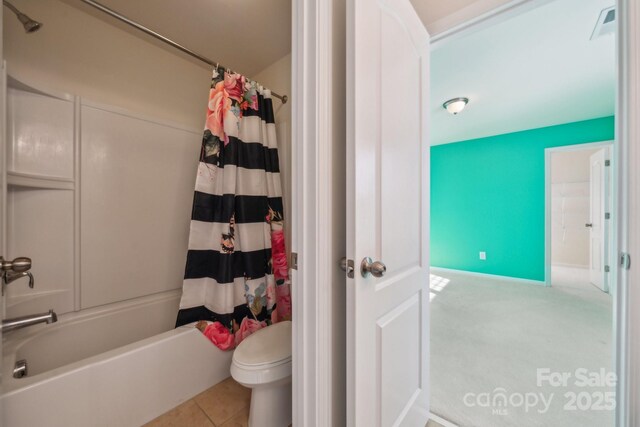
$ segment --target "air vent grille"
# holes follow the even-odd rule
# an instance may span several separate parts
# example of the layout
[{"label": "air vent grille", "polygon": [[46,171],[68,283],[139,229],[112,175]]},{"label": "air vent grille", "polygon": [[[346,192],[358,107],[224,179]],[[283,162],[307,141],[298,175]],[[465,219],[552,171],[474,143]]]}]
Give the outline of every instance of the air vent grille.
[{"label": "air vent grille", "polygon": [[615,20],[615,9],[612,9],[608,11],[605,18],[603,22],[603,24],[606,24]]},{"label": "air vent grille", "polygon": [[595,27],[591,36],[590,40],[593,40],[609,34],[614,34],[616,29],[615,20],[615,7],[611,7],[603,9],[600,13]]}]

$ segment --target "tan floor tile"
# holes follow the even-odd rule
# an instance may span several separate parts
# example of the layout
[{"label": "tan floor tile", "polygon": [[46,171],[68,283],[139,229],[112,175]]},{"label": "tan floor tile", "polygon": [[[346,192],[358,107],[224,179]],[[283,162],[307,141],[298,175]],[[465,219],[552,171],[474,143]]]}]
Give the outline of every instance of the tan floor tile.
[{"label": "tan floor tile", "polygon": [[146,424],[144,427],[182,427],[186,426],[193,427],[214,427],[214,425],[203,411],[193,400],[189,400],[157,418]]},{"label": "tan floor tile", "polygon": [[249,406],[248,406],[242,410],[235,415],[230,419],[224,423],[221,427],[248,427],[249,410]]},{"label": "tan floor tile", "polygon": [[251,390],[240,385],[231,378],[229,378],[193,398],[196,402],[214,423],[218,426],[223,424],[243,409],[249,406],[250,402]]},{"label": "tan floor tile", "polygon": [[431,420],[429,420],[426,426],[427,427],[441,427],[443,426],[439,423],[435,421]]}]

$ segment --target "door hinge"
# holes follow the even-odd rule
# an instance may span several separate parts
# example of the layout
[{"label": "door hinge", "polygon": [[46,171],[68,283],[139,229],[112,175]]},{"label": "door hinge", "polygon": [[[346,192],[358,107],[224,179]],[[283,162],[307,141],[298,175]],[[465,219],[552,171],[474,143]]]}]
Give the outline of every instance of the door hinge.
[{"label": "door hinge", "polygon": [[630,269],[631,263],[631,259],[629,254],[622,252],[620,258],[620,264],[623,269],[628,270]]},{"label": "door hinge", "polygon": [[609,220],[610,218],[610,214],[611,213],[607,212],[605,214],[605,220]]},{"label": "door hinge", "polygon": [[605,265],[604,267],[604,271],[605,273],[609,273],[610,271],[610,267],[609,265]]},{"label": "door hinge", "polygon": [[298,254],[294,252],[292,252],[291,255],[291,269],[296,270],[298,269]]},{"label": "door hinge", "polygon": [[611,165],[611,161],[609,160],[605,160],[605,166],[607,167]]}]

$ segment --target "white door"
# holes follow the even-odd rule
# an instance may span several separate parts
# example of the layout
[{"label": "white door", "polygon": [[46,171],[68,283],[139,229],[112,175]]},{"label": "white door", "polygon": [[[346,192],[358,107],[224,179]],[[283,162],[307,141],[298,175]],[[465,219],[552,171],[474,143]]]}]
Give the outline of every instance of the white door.
[{"label": "white door", "polygon": [[607,240],[608,228],[605,222],[605,213],[606,209],[608,180],[605,162],[607,159],[607,149],[600,149],[590,157],[590,216],[589,223],[585,224],[589,228],[590,236],[590,259],[589,263],[590,275],[590,282],[605,292],[608,291],[605,268],[607,251]]},{"label": "white door", "polygon": [[[7,90],[6,67],[6,63],[2,60],[0,74],[0,256],[7,257],[6,250],[6,240],[5,236],[6,232],[6,215],[5,215],[7,196],[6,173],[6,94]],[[4,293],[0,297],[0,318],[5,319],[5,302]],[[0,328],[0,358],[3,358],[2,347],[2,332]],[[2,375],[0,371],[0,393],[2,390]],[[5,286],[0,280],[0,288]],[[0,41],[3,39],[0,35]],[[3,15],[0,12],[0,17]]]},{"label": "white door", "polygon": [[[347,401],[349,426],[424,426],[428,420],[429,402],[429,310],[428,273],[429,199],[428,94],[429,75],[428,54],[429,36],[408,0],[349,0],[347,20],[347,256],[355,269],[347,281]],[[367,256],[386,265],[386,271],[382,277],[361,274],[361,263]]]},{"label": "white door", "polygon": [[[0,257],[7,257],[6,246],[6,214],[5,216],[7,197],[6,152],[6,100],[7,86],[6,63],[2,60],[0,72]],[[4,291],[0,297],[0,319],[5,319],[5,302]],[[0,328],[0,361],[4,355],[2,351],[2,331]],[[2,369],[0,369],[0,395],[2,391],[3,378],[1,373]],[[5,287],[0,277],[0,287]],[[0,424],[2,424],[2,418],[0,415]],[[0,43],[3,37],[0,34]],[[3,16],[0,11],[0,18]]]}]

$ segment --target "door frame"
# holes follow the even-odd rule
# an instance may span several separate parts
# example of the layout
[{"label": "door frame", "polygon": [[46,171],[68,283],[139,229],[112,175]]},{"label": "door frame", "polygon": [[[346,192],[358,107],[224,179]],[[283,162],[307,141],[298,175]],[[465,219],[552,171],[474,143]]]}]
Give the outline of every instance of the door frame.
[{"label": "door frame", "polygon": [[344,302],[346,275],[340,270],[338,260],[346,254],[345,228],[346,224],[346,159],[346,113],[344,73],[346,67],[345,6],[343,0],[318,1],[312,0],[292,0],[292,175],[292,252],[297,254],[297,268],[292,268],[292,359],[293,425],[315,427],[341,424],[340,419],[346,420],[346,331],[344,321],[346,306]]},{"label": "door frame", "polygon": [[[329,425],[326,421],[340,415],[344,402],[331,379],[345,374],[344,364],[331,355],[339,350],[332,334],[338,330],[328,322],[334,310],[344,310],[344,305],[332,299],[334,289],[341,284],[331,282],[336,263],[331,246],[335,244],[326,231],[339,226],[327,212],[340,207],[339,194],[331,177],[333,173],[331,138],[340,104],[333,96],[334,78],[345,74],[332,74],[340,65],[345,21],[337,11],[340,1],[292,0],[292,208],[292,251],[298,253],[298,269],[292,272],[293,330],[293,424],[311,427]],[[618,166],[619,187],[618,195],[617,253],[640,254],[640,126],[635,118],[640,117],[640,2],[633,0],[616,0],[617,14],[618,93],[616,119],[616,137],[618,149],[613,158]],[[629,270],[616,261],[618,276],[616,306],[616,370],[619,380],[617,384],[616,427],[640,425],[640,310],[629,310],[630,305],[640,308],[640,287],[629,287],[628,283],[640,284],[640,269],[635,267],[637,260]],[[494,24],[551,0],[514,0],[487,13],[465,15],[463,23],[432,36],[432,49],[442,41],[450,40],[467,30]]]},{"label": "door frame", "polygon": [[[640,252],[640,142],[640,127],[637,119],[640,115],[640,4],[634,0],[616,0],[617,18],[617,54],[618,68],[616,138],[619,142],[617,155],[618,173],[620,185],[618,191],[618,211],[619,211],[617,252],[619,257],[625,254],[635,255]],[[634,426],[640,424],[640,310],[630,310],[630,307],[640,307],[640,290],[637,285],[640,281],[640,270],[633,265],[627,265],[623,262],[617,262],[618,276],[616,306],[616,358],[615,362],[618,379],[616,390],[617,399],[616,426]]]},{"label": "door frame", "polygon": [[[546,148],[544,151],[545,155],[545,279],[544,283],[546,287],[551,287],[551,266],[552,262],[551,243],[551,223],[552,219],[551,204],[551,158],[553,153],[561,152],[580,151],[604,147],[610,147],[611,150],[609,155],[612,159],[615,155],[615,140],[602,141],[590,143],[578,144]],[[613,266],[614,260],[612,248],[616,248],[616,233],[613,231],[617,229],[617,209],[611,209],[616,207],[616,191],[619,184],[616,179],[616,162],[612,162],[610,170],[609,179],[610,204],[609,209],[613,211],[608,225],[610,232],[606,243],[609,249],[607,252],[608,256],[604,261],[606,265]],[[611,291],[610,283],[615,283],[617,276],[617,270],[613,268],[610,276],[607,281],[607,290]]]}]

